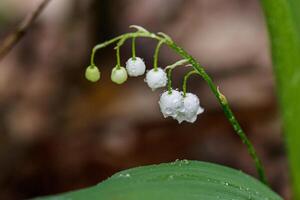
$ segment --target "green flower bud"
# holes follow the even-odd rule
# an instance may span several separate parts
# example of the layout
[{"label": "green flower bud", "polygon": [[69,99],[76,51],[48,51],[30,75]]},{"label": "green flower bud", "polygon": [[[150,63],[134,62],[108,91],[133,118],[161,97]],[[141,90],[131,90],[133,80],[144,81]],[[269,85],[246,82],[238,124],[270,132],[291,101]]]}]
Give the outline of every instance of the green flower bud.
[{"label": "green flower bud", "polygon": [[97,82],[100,78],[101,73],[100,72],[98,68],[95,66],[91,65],[87,67],[85,73],[85,78],[90,81],[93,82]]},{"label": "green flower bud", "polygon": [[111,79],[114,83],[119,84],[120,84],[124,83],[127,79],[128,75],[127,77],[127,72],[125,68],[123,67],[117,67],[117,66],[113,68],[111,75]]}]

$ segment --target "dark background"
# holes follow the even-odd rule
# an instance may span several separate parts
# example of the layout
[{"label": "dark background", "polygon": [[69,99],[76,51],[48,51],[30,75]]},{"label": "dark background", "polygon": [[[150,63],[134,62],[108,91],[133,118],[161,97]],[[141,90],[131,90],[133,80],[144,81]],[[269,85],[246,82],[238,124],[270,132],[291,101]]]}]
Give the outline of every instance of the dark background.
[{"label": "dark background", "polygon": [[[0,199],[20,199],[62,192],[94,185],[120,170],[142,165],[172,161],[178,158],[214,162],[240,169],[256,177],[254,165],[241,141],[235,134],[205,82],[195,76],[189,81],[188,88],[199,96],[205,111],[194,124],[184,123],[180,125],[172,119],[163,119],[157,104],[161,91],[152,92],[146,85],[142,78],[131,78],[121,87],[110,82],[110,72],[115,63],[115,53],[112,46],[98,52],[96,61],[102,73],[101,81],[95,84],[90,83],[84,79],[84,71],[89,62],[89,57],[93,45],[129,31],[128,26],[132,24],[140,25],[154,32],[164,31],[202,63],[227,97],[238,119],[255,146],[265,166],[272,188],[287,199],[290,198],[288,172],[274,85],[266,28],[258,0],[133,0],[63,0],[52,0],[46,10],[17,47],[0,63]],[[40,1],[36,0],[0,0],[0,42],[12,31],[26,15],[34,9]],[[144,58],[149,69],[151,68],[153,53],[156,43],[148,39],[137,39],[137,55]],[[164,47],[160,54],[159,64],[163,67],[179,59],[172,51]],[[180,87],[185,70],[177,69],[174,75],[174,86]],[[121,50],[122,64],[130,57],[131,51],[129,41]]]}]

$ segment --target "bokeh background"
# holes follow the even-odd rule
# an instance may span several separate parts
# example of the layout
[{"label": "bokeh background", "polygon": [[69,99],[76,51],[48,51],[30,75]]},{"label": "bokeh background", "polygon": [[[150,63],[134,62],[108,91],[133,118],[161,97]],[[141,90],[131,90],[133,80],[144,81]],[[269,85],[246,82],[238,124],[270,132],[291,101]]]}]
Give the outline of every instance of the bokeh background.
[{"label": "bokeh background", "polygon": [[[95,84],[90,83],[84,79],[84,71],[89,62],[91,48],[96,44],[129,30],[128,26],[132,24],[141,25],[154,32],[163,31],[170,36],[203,64],[221,90],[227,97],[238,119],[255,146],[265,166],[272,188],[286,199],[290,198],[288,171],[275,90],[266,27],[258,0],[118,0],[52,0],[38,20],[18,45],[7,57],[0,62],[0,199],[21,199],[57,193],[90,186],[100,182],[120,170],[143,165],[173,161],[177,159],[191,159],[218,163],[240,169],[256,177],[254,165],[240,139],[236,136],[214,97],[203,80],[195,76],[189,81],[188,89],[199,96],[205,111],[194,124],[184,123],[180,125],[172,119],[164,119],[157,104],[161,91],[152,92],[146,85],[142,78],[131,78],[121,87],[110,82],[110,72],[115,63],[115,53],[112,46],[98,52],[96,61],[102,72],[101,81]],[[38,5],[39,0],[0,0],[0,42],[13,31],[20,21]],[[137,54],[145,59],[147,66],[151,69],[153,53],[156,43],[148,39],[137,39]],[[159,66],[165,66],[179,59],[171,50],[164,47],[160,53]],[[185,70],[177,69],[174,75],[174,87],[180,87]],[[131,51],[129,41],[121,50],[123,64],[130,57]]]}]

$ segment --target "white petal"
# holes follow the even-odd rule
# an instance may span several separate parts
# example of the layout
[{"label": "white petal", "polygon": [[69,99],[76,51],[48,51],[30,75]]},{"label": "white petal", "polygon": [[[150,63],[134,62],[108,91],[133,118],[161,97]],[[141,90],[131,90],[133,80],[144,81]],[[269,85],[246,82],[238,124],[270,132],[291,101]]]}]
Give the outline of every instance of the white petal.
[{"label": "white petal", "polygon": [[197,115],[203,113],[204,111],[204,109],[203,108],[199,106],[199,108],[197,112]]},{"label": "white petal", "polygon": [[185,97],[183,99],[183,110],[181,110],[176,118],[180,124],[182,121],[186,121],[192,123],[196,121],[197,117],[197,115],[202,113],[205,110],[201,107],[200,106],[200,102],[197,96],[191,93],[187,93]]},{"label": "white petal", "polygon": [[171,90],[173,91],[170,93],[167,91],[165,92],[161,95],[159,103],[162,114],[163,112],[164,117],[171,117],[176,118],[178,114],[179,111],[182,110],[183,104],[183,100],[182,102],[183,97],[182,97],[181,93],[175,90]]},{"label": "white petal", "polygon": [[167,83],[167,75],[163,69],[159,68],[156,69],[158,70],[152,69],[147,72],[145,81],[152,90],[154,90],[158,88],[165,87]]},{"label": "white petal", "polygon": [[129,76],[135,77],[143,75],[145,73],[146,67],[144,62],[141,58],[137,57],[136,56],[135,60],[132,58],[129,59],[126,63],[126,69],[128,73]]}]

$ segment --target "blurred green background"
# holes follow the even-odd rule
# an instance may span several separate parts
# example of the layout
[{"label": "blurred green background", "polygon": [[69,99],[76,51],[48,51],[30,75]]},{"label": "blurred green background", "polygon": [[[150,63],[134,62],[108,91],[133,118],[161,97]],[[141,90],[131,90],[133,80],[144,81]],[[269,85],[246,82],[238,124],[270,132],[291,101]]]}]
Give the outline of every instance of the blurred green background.
[{"label": "blurred green background", "polygon": [[[227,97],[242,126],[256,147],[266,169],[272,188],[286,199],[290,199],[290,193],[286,157],[281,134],[281,128],[275,95],[274,84],[266,27],[258,0],[193,0],[189,1],[179,0],[109,0],[66,0],[62,1],[52,0],[43,14],[18,45],[0,64],[0,199],[21,199],[62,192],[94,185],[120,170],[142,165],[172,161],[178,158],[208,161],[227,165],[244,171],[255,176],[255,169],[246,149],[232,130],[217,102],[203,81],[193,77],[189,82],[189,90],[197,94],[205,111],[194,124],[184,123],[180,125],[172,119],[164,119],[157,104],[161,91],[152,92],[146,85],[142,78],[132,78],[120,87],[110,82],[110,72],[115,63],[115,53],[112,46],[98,52],[96,60],[102,72],[101,82],[92,84],[84,79],[84,71],[89,62],[90,53],[93,46],[121,33],[129,31],[128,26],[132,24],[142,25],[150,31],[167,33],[178,43],[201,62]],[[16,27],[26,14],[32,11],[40,1],[36,0],[0,0],[0,42]],[[148,68],[152,67],[152,57],[156,43],[146,39],[137,39],[137,55],[144,58]],[[159,62],[162,67],[174,62],[179,58],[169,50],[163,47]],[[176,70],[173,83],[180,88],[185,70]],[[129,41],[121,50],[123,64],[130,56],[131,50]]]}]

